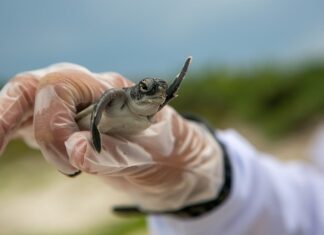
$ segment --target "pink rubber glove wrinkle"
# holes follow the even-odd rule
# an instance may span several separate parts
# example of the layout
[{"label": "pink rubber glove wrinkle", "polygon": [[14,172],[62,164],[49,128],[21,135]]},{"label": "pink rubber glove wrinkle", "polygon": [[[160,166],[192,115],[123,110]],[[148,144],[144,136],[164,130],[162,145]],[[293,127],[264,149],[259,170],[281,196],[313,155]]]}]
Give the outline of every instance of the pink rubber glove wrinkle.
[{"label": "pink rubber glove wrinkle", "polygon": [[17,75],[6,84],[2,89],[0,93],[0,151],[2,152],[5,148],[7,144],[11,139],[17,135],[19,131],[32,126],[32,120],[34,104],[34,99],[38,82],[38,77],[27,74],[23,75]]},{"label": "pink rubber glove wrinkle", "polygon": [[79,170],[70,164],[64,143],[71,135],[80,130],[75,121],[75,116],[78,111],[96,101],[105,90],[113,87],[130,85],[126,80],[121,80],[120,76],[116,74],[106,74],[103,76],[96,74],[75,69],[66,69],[68,68],[47,74],[42,78],[38,86],[35,104],[34,117],[34,131],[36,140],[46,160],[57,167],[58,170],[67,175],[72,175]]},{"label": "pink rubber glove wrinkle", "polygon": [[116,186],[131,195],[138,204],[145,209],[154,210],[172,210],[187,205],[210,199],[216,196],[223,182],[223,167],[221,150],[212,136],[201,126],[195,123],[184,120],[171,107],[165,107],[159,114],[157,122],[140,134],[126,137],[113,137],[102,134],[102,151],[98,153],[92,149],[89,132],[78,132],[70,137],[65,144],[72,163],[75,167],[92,174],[100,175],[110,184]]},{"label": "pink rubber glove wrinkle", "polygon": [[34,136],[33,129],[33,118],[35,99],[37,89],[39,82],[46,74],[66,68],[75,69],[82,71],[86,73],[90,73],[88,70],[78,65],[66,63],[62,63],[60,64],[56,64],[43,69],[25,72],[18,74],[8,81],[8,82],[2,89],[0,93],[0,153],[4,150],[8,142],[15,137],[20,137],[24,139],[28,145],[34,148],[39,148]]}]

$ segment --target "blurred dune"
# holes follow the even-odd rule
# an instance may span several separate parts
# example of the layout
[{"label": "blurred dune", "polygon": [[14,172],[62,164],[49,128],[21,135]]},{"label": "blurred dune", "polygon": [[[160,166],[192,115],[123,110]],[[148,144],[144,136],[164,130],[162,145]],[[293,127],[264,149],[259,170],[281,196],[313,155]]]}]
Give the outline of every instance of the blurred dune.
[{"label": "blurred dune", "polygon": [[[143,219],[126,220],[113,216],[110,211],[112,205],[120,203],[127,203],[129,200],[126,195],[117,192],[108,187],[102,182],[98,178],[83,174],[75,178],[69,178],[61,174],[45,162],[40,153],[40,152],[29,149],[25,144],[20,141],[13,141],[8,147],[0,160],[0,234],[6,235],[11,234],[23,235],[28,234],[33,235],[42,234],[84,234],[79,231],[86,231],[85,234],[101,234],[101,227],[106,230],[104,234],[114,234],[108,227],[113,226],[114,230],[118,230],[118,224],[122,222],[127,222],[126,225],[133,226],[137,224],[144,225]],[[107,228],[106,224],[110,224]]]}]

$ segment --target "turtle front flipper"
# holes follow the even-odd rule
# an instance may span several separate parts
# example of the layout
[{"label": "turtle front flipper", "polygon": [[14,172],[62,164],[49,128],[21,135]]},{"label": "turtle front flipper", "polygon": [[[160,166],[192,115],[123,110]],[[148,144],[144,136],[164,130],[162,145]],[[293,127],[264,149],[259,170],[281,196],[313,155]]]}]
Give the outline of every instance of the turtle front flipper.
[{"label": "turtle front flipper", "polygon": [[186,74],[189,66],[192,60],[192,58],[191,56],[187,58],[181,71],[167,89],[166,94],[166,98],[165,102],[161,105],[159,110],[161,109],[174,98],[178,95],[176,94],[178,90],[180,85]]},{"label": "turtle front flipper", "polygon": [[101,140],[100,133],[98,129],[98,125],[100,122],[102,115],[105,110],[109,108],[109,106],[113,101],[117,99],[121,99],[126,100],[126,97],[125,90],[119,89],[109,89],[100,97],[99,101],[95,104],[91,117],[90,129],[92,136],[92,141],[93,145],[96,150],[96,151],[100,153],[101,149]]},{"label": "turtle front flipper", "polygon": [[[97,119],[95,118],[91,118],[91,129],[92,139],[92,143],[97,152],[100,152],[101,150],[101,139],[99,130],[98,130],[97,126],[98,122],[97,125],[93,120]],[[97,106],[96,104],[95,109]],[[94,116],[93,114],[92,117]]]}]

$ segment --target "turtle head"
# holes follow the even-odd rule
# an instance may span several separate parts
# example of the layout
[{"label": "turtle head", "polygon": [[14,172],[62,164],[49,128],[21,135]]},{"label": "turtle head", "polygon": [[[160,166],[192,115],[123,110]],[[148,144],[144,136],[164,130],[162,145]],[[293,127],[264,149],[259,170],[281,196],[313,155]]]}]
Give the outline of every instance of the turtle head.
[{"label": "turtle head", "polygon": [[130,88],[129,89],[129,107],[131,110],[133,112],[140,115],[149,116],[153,115],[162,108],[173,99],[177,96],[177,92],[186,74],[192,59],[192,57],[188,57],[185,62],[180,73],[176,77],[171,84],[168,85],[165,81],[157,78],[145,78],[141,80],[138,84]]},{"label": "turtle head", "polygon": [[130,97],[129,102],[129,107],[133,112],[137,114],[146,116],[150,116],[154,114],[159,110],[161,105],[165,102],[167,94],[168,85],[165,81],[157,78],[144,78],[136,85],[131,88],[129,93]]}]

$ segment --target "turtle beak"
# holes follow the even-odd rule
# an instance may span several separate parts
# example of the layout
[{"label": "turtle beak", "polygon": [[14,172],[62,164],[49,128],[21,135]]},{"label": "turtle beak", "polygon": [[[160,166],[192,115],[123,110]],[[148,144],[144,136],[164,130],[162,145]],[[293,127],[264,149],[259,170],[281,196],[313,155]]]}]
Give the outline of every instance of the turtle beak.
[{"label": "turtle beak", "polygon": [[174,80],[168,87],[166,91],[166,102],[164,103],[168,103],[169,101],[177,96],[177,92],[181,83],[185,76],[192,59],[191,55],[190,57],[187,58],[183,67],[181,71]]}]

